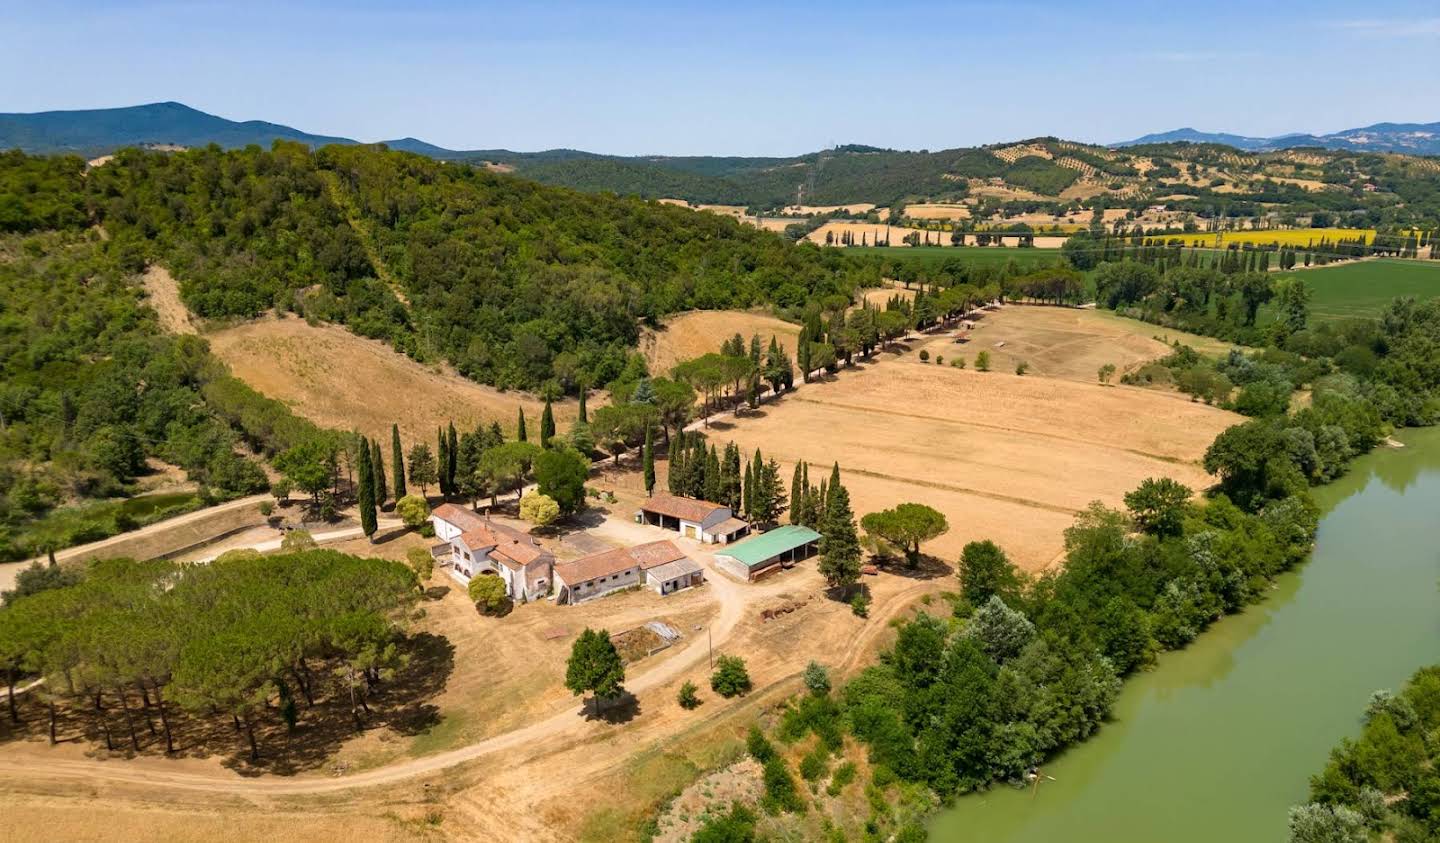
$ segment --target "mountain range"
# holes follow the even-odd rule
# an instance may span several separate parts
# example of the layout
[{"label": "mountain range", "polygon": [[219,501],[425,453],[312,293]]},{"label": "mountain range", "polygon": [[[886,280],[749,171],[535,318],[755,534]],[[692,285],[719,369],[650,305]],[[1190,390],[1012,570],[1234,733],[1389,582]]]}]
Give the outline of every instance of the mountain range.
[{"label": "mountain range", "polygon": [[1184,128],[1161,133],[1148,134],[1133,140],[1110,144],[1115,147],[1184,142],[1203,144],[1220,144],[1248,151],[1270,151],[1293,148],[1316,147],[1336,150],[1401,153],[1419,155],[1440,155],[1440,122],[1426,124],[1386,122],[1324,135],[1295,133],[1271,137],[1254,137]]}]

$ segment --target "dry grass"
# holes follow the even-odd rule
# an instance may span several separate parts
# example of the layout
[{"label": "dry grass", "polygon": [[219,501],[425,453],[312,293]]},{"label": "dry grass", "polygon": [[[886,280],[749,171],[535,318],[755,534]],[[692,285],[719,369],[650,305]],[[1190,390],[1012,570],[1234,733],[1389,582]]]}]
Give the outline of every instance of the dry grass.
[{"label": "dry grass", "polygon": [[[283,401],[299,414],[326,428],[357,429],[370,437],[388,437],[391,425],[398,423],[406,440],[432,442],[436,427],[452,419],[461,430],[497,420],[512,436],[518,408],[524,407],[529,427],[537,426],[544,403],[531,394],[501,391],[472,382],[441,366],[427,367],[395,351],[383,342],[362,338],[337,325],[311,325],[297,318],[259,320],[223,330],[209,336],[212,349],[237,376],[264,395]],[[565,431],[578,412],[574,399],[555,404],[557,429]],[[600,402],[592,394],[591,407]]]},{"label": "dry grass", "polygon": [[156,311],[162,327],[167,331],[177,334],[196,334],[197,330],[190,313],[180,298],[178,283],[166,268],[158,265],[151,265],[143,275],[143,282],[150,304]]},{"label": "dry grass", "polygon": [[661,330],[645,330],[639,346],[653,375],[667,375],[677,363],[711,352],[718,352],[722,343],[738,332],[748,341],[752,335],[759,334],[764,345],[768,348],[769,338],[774,335],[792,358],[799,326],[764,313],[744,311],[694,311],[667,318]]}]

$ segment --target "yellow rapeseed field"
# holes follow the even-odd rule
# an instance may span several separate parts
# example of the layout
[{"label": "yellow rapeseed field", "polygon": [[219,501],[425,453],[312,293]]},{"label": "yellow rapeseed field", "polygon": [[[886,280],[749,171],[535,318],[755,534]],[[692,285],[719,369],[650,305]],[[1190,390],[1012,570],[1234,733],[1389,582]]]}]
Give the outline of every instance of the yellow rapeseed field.
[{"label": "yellow rapeseed field", "polygon": [[1155,235],[1167,242],[1173,239],[1180,239],[1188,246],[1223,248],[1231,244],[1274,245],[1302,248],[1319,245],[1323,239],[1332,244],[1340,240],[1353,240],[1363,237],[1365,242],[1371,242],[1376,232],[1372,229],[1328,228],[1308,228],[1304,229],[1235,231],[1200,233]]}]

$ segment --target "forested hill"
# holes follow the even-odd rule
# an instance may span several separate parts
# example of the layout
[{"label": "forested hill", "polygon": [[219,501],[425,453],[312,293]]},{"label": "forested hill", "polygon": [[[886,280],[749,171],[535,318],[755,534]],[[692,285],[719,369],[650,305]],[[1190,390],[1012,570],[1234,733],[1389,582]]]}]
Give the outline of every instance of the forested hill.
[{"label": "forested hill", "polygon": [[85,171],[81,159],[33,159],[16,152],[0,155],[0,231],[103,225],[112,251],[167,265],[180,281],[185,304],[203,317],[253,317],[272,308],[345,324],[359,334],[383,339],[420,360],[446,359],[475,380],[507,387],[573,389],[581,380],[601,385],[621,373],[643,323],[680,310],[773,304],[787,309],[878,281],[878,265],[831,250],[802,246],[723,216],[613,195],[581,193],[464,165],[367,146],[330,146],[315,152],[299,144],[277,143],[272,151],[199,149],[174,154],[125,149],[106,165]]}]

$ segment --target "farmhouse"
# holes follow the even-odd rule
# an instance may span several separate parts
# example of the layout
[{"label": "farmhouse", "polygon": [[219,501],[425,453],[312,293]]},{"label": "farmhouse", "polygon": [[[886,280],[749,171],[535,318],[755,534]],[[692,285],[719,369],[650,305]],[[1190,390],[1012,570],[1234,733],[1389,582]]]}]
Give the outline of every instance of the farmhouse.
[{"label": "farmhouse", "polygon": [[820,535],[814,530],[799,525],[787,525],[770,531],[716,553],[714,557],[717,565],[723,570],[736,577],[751,581],[792,566],[797,561],[807,558],[816,552]]},{"label": "farmhouse", "polygon": [[548,595],[553,578],[554,556],[527,533],[504,526],[456,504],[445,503],[435,508],[430,517],[436,536],[442,542],[431,547],[432,556],[451,572],[452,576],[465,583],[477,575],[497,575],[505,581],[509,596],[514,600],[532,600]]},{"label": "farmhouse", "polygon": [[733,516],[729,507],[691,498],[666,494],[658,494],[646,500],[635,514],[635,521],[677,531],[683,536],[707,543],[728,543],[749,533],[748,523]]},{"label": "farmhouse", "polygon": [[570,561],[557,563],[554,567],[557,603],[573,604],[642,583],[663,596],[704,582],[702,569],[672,542],[664,540],[631,547],[606,551]]}]

